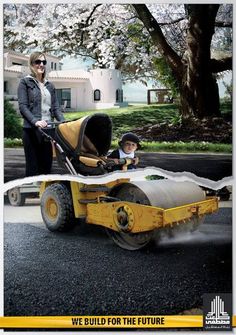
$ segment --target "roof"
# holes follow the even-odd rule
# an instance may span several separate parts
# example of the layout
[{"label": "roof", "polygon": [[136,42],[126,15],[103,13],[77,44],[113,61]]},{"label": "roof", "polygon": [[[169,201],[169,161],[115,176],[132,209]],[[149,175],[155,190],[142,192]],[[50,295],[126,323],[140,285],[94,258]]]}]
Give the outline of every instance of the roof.
[{"label": "roof", "polygon": [[[61,70],[59,71],[51,71],[47,73],[47,77],[50,79],[59,79],[63,80],[67,79],[72,80],[88,80],[89,78],[89,73],[83,70]],[[23,73],[29,70],[28,69],[28,68],[24,66],[18,65],[12,65],[14,66],[6,67],[5,66],[4,71],[16,73]]]},{"label": "roof", "polygon": [[[30,54],[25,54],[18,52],[8,49],[4,49],[4,54],[5,54],[9,53],[8,54],[16,56],[20,58],[23,58],[28,60],[30,56]],[[45,53],[46,57],[51,58],[53,58],[59,61],[61,61],[61,57],[56,56],[51,54]],[[43,51],[42,53],[44,53]]]},{"label": "roof", "polygon": [[89,79],[89,74],[87,71],[81,70],[62,70],[58,71],[51,71],[48,73],[48,77],[50,78],[57,79],[85,79],[85,80]]},{"label": "roof", "polygon": [[4,70],[5,71],[11,72],[22,73],[22,66],[18,65],[14,65],[10,67],[5,67]]},{"label": "roof", "polygon": [[29,55],[18,52],[12,50],[6,49],[4,49],[4,54],[7,53],[12,54],[10,55],[15,55],[21,57],[26,57],[28,60],[29,56]]}]

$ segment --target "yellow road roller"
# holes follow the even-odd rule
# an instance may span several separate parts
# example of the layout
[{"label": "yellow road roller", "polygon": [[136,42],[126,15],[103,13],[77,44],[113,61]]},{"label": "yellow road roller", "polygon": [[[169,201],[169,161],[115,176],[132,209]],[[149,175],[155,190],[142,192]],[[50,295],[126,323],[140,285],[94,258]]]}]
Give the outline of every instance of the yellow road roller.
[{"label": "yellow road roller", "polygon": [[160,232],[166,229],[180,228],[186,226],[193,230],[202,222],[205,215],[217,211],[218,207],[218,199],[214,197],[207,198],[202,188],[192,182],[178,182],[166,179],[158,180],[148,180],[132,181],[128,179],[118,179],[111,182],[97,185],[74,181],[53,181],[43,182],[40,189],[41,199],[41,211],[43,220],[47,228],[51,231],[67,231],[73,227],[77,219],[83,219],[89,224],[99,225],[103,227],[107,230],[108,234],[116,244],[122,248],[129,250],[137,250],[142,248],[148,244],[152,238],[155,232]]}]

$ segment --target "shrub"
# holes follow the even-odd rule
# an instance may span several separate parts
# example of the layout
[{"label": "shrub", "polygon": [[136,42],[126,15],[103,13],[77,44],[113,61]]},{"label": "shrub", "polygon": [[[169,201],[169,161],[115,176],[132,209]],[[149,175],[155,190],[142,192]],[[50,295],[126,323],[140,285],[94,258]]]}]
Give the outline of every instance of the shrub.
[{"label": "shrub", "polygon": [[4,102],[4,137],[13,139],[16,138],[21,138],[22,136],[22,128],[20,118],[17,114],[17,113],[13,106],[9,101],[5,99]]},{"label": "shrub", "polygon": [[4,147],[7,148],[21,147],[23,146],[22,139],[17,138],[13,139],[9,138],[4,138]]}]

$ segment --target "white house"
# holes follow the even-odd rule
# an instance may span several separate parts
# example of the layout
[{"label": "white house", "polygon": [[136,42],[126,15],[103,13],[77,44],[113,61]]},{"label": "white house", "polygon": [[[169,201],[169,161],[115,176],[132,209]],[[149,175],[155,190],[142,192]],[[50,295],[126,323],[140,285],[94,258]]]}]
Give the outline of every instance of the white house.
[{"label": "white house", "polygon": [[[48,80],[54,83],[57,92],[59,103],[67,109],[75,111],[95,109],[100,109],[124,106],[128,104],[123,102],[123,96],[121,72],[119,70],[111,69],[96,69],[88,71],[75,69],[73,70],[62,70],[63,65],[58,57],[47,55],[47,64],[46,68]],[[8,50],[4,50],[4,96],[12,101],[17,109],[17,89],[20,78],[30,73],[28,63],[29,56],[18,53]]]}]

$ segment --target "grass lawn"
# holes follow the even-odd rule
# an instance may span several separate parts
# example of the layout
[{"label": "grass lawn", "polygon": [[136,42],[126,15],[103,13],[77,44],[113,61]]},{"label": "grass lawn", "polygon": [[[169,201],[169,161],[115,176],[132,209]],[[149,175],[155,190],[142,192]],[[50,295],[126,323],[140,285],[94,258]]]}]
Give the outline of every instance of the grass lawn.
[{"label": "grass lawn", "polygon": [[[118,141],[123,133],[130,131],[133,129],[147,125],[152,125],[158,123],[166,123],[166,122],[174,124],[178,123],[181,119],[177,105],[171,104],[160,105],[133,105],[123,108],[116,108],[101,110],[93,110],[84,112],[66,113],[64,114],[66,119],[69,120],[77,119],[84,116],[100,112],[108,114],[111,117],[113,125],[113,135],[112,148],[117,147]],[[185,152],[217,152],[232,153],[232,146],[229,144],[217,144],[205,142],[192,142],[188,143],[180,142],[145,142],[143,145],[143,151],[151,151]],[[224,103],[223,109],[223,113],[230,113],[230,106]]]},{"label": "grass lawn", "polygon": [[[74,120],[96,113],[105,113],[111,117],[113,125],[112,148],[117,147],[117,144],[122,134],[128,131],[132,131],[133,129],[147,125],[152,125],[158,123],[168,123],[177,124],[181,119],[177,105],[172,104],[158,105],[137,105],[139,104],[121,108],[115,108],[100,110],[96,110],[73,112],[66,112],[64,115],[66,120]],[[159,152],[163,151],[172,152],[207,152],[228,153],[232,152],[232,144],[217,144],[205,142],[192,142],[188,143],[180,142],[145,142],[143,145],[143,151],[155,151]],[[16,147],[22,145],[21,140],[15,139],[4,139],[4,143],[5,147]],[[222,114],[232,115],[232,106],[229,104],[222,104]]]},{"label": "grass lawn", "polygon": [[79,118],[94,113],[102,112],[107,114],[111,117],[113,125],[113,138],[118,139],[124,132],[131,131],[136,128],[146,125],[151,125],[164,122],[175,123],[179,121],[180,117],[177,106],[172,104],[168,104],[164,105],[131,105],[127,107],[123,108],[116,108],[101,110],[93,110],[84,112],[64,113],[66,120],[71,120]]}]

